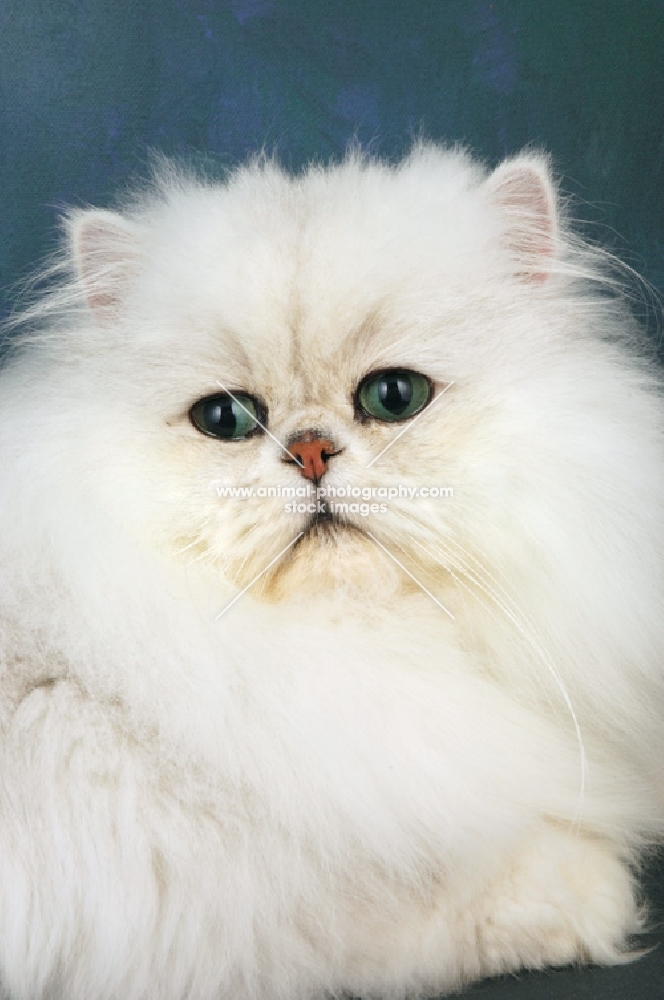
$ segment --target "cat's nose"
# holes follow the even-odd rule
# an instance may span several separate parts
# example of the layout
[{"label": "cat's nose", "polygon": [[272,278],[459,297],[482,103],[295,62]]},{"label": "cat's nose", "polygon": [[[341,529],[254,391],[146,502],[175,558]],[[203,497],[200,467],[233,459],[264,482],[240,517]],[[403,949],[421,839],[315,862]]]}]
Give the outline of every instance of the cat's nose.
[{"label": "cat's nose", "polygon": [[[312,429],[298,434],[288,443],[288,452],[294,462],[299,465],[302,476],[315,482],[320,480],[327,470],[329,459],[339,453],[334,444],[329,438],[322,437],[319,431]],[[287,457],[284,461],[290,461]]]}]

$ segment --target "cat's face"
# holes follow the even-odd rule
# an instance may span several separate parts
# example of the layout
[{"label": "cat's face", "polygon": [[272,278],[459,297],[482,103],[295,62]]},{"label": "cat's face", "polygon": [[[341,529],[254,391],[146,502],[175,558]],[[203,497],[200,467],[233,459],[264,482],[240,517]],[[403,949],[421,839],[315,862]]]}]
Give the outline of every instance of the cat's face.
[{"label": "cat's face", "polygon": [[[526,332],[544,309],[545,263],[556,235],[546,169],[535,159],[518,160],[487,180],[463,156],[421,150],[397,170],[353,162],[291,180],[272,167],[242,171],[227,188],[167,187],[166,196],[124,220],[109,213],[86,212],[73,220],[73,247],[100,343],[95,353],[81,352],[83,366],[95,366],[92,427],[105,426],[109,449],[105,475],[124,510],[163,549],[184,560],[201,560],[237,586],[245,586],[276,559],[261,585],[266,595],[337,585],[380,588],[406,578],[383,548],[428,581],[446,566],[449,538],[474,539],[479,519],[502,516],[511,498],[504,495],[505,463],[499,452],[507,434],[498,414],[507,383],[527,384],[529,367],[537,366],[542,344]],[[228,487],[253,491],[253,496],[228,496]],[[423,488],[439,496],[412,496]]]}]

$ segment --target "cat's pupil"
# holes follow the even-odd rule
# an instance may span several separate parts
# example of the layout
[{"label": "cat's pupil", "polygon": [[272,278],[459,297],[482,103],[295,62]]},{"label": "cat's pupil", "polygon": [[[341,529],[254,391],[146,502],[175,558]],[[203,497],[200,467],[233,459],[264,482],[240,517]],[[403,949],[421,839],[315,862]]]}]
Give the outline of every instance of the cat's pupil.
[{"label": "cat's pupil", "polygon": [[383,406],[392,414],[400,415],[409,407],[413,393],[411,380],[403,377],[382,378],[377,388],[379,398]]},{"label": "cat's pupil", "polygon": [[225,437],[232,437],[235,432],[237,424],[237,418],[234,411],[236,405],[229,399],[222,402],[218,401],[211,401],[206,404],[205,409],[205,420],[208,427],[214,428]]}]

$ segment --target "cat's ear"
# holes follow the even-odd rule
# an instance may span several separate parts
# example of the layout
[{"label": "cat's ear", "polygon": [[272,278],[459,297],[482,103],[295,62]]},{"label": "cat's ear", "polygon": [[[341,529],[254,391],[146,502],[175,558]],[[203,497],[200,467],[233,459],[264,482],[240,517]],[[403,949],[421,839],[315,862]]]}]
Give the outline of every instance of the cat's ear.
[{"label": "cat's ear", "polygon": [[548,163],[544,157],[526,154],[504,162],[489,176],[485,183],[486,190],[492,202],[501,211],[503,222],[503,238],[515,266],[515,274],[527,280],[544,281],[551,274],[558,250],[558,216],[556,191]]},{"label": "cat's ear", "polygon": [[131,276],[135,269],[139,255],[140,241],[138,229],[130,222],[118,214],[110,211],[91,209],[73,213],[68,220],[70,244],[75,265],[77,278],[84,290],[89,308],[101,323],[110,323],[118,311]]}]

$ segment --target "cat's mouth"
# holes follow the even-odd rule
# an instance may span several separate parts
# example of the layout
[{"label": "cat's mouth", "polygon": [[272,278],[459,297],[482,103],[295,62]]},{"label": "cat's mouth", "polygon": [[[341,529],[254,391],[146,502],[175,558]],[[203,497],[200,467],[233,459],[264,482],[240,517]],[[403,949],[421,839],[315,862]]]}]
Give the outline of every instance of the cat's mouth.
[{"label": "cat's mouth", "polygon": [[302,526],[301,531],[286,558],[279,561],[261,588],[261,598],[274,601],[289,600],[300,591],[311,597],[315,594],[329,596],[330,592],[341,590],[358,595],[376,588],[376,572],[381,589],[386,574],[381,570],[376,570],[375,545],[360,525],[356,524],[342,513],[319,508]]},{"label": "cat's mouth", "polygon": [[325,505],[323,510],[312,514],[304,529],[298,544],[309,538],[317,539],[324,541],[347,531],[353,531],[362,533],[360,528],[341,515],[331,511]]}]

